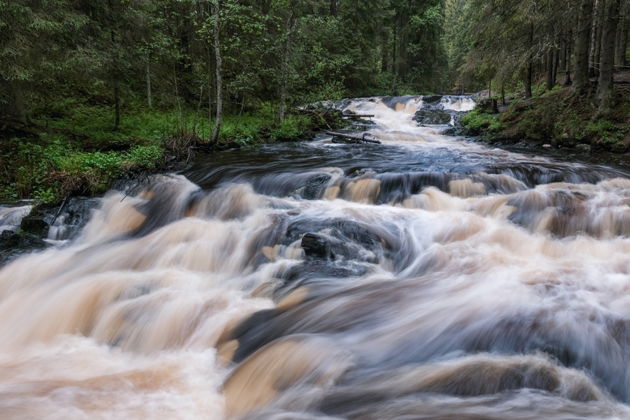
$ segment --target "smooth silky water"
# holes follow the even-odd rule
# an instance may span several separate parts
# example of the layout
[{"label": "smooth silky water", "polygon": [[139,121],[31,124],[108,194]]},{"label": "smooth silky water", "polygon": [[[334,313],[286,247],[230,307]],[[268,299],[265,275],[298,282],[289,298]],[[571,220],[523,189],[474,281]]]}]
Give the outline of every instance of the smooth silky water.
[{"label": "smooth silky water", "polygon": [[[330,106],[376,115],[369,129],[383,144],[339,145],[322,136],[313,141],[227,151],[202,158],[182,173],[157,176],[133,189],[108,192],[76,239],[13,261],[0,271],[0,419],[211,419],[234,418],[265,419],[521,419],[630,418],[630,174],[622,169],[586,163],[567,163],[515,153],[440,134],[443,127],[421,127],[411,118],[423,105],[422,97],[361,99],[334,103]],[[466,97],[444,97],[442,107],[455,113],[471,109],[474,103]]]}]

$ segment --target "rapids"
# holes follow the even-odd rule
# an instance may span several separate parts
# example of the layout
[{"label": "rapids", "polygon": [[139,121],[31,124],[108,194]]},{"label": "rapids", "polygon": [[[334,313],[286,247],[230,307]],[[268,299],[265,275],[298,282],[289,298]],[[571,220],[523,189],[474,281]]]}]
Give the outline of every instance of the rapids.
[{"label": "rapids", "polygon": [[[360,145],[335,144],[322,134],[312,141],[227,151],[200,158],[182,173],[154,176],[150,181],[104,196],[78,235],[64,234],[63,218],[54,228],[55,247],[20,257],[0,270],[0,418],[13,419],[203,418],[294,419],[521,419],[630,418],[630,223],[630,174],[626,169],[590,163],[571,163],[492,148],[464,139],[440,134],[448,126],[420,124],[429,106],[450,114],[452,124],[475,104],[467,97],[405,97],[346,100],[327,105],[376,116],[365,128],[383,143]],[[0,225],[9,230],[28,210],[1,208]]]}]

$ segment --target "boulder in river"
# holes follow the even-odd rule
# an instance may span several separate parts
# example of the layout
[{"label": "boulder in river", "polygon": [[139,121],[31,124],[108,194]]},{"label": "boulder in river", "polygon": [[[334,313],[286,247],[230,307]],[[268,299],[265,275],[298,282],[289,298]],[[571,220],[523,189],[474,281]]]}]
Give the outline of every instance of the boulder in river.
[{"label": "boulder in river", "polygon": [[331,248],[330,243],[324,236],[312,233],[306,233],[302,238],[301,245],[304,251],[306,256],[311,257],[317,258],[330,259],[334,258]]},{"label": "boulder in river", "polygon": [[47,222],[43,218],[36,215],[30,215],[21,220],[20,228],[23,232],[35,235],[41,237],[46,237],[48,232],[49,226]]},{"label": "boulder in river", "polygon": [[424,107],[417,112],[414,117],[414,120],[422,124],[437,125],[442,125],[449,124],[451,120],[451,114],[444,110],[433,108],[424,108]]},{"label": "boulder in river", "polygon": [[438,103],[442,100],[443,96],[441,95],[425,95],[422,97],[422,101],[425,103]]}]

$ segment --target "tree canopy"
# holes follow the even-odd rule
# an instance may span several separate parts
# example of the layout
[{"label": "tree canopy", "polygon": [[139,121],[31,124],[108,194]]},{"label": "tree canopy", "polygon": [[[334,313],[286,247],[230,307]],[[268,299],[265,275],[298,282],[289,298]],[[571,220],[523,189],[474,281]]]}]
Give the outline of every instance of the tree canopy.
[{"label": "tree canopy", "polygon": [[[630,0],[433,0],[110,0],[95,2],[83,0],[0,0],[0,37],[3,41],[0,51],[0,113],[27,124],[31,116],[68,97],[80,97],[90,101],[110,104],[115,111],[114,126],[118,126],[123,110],[131,104],[153,107],[191,107],[214,115],[219,102],[223,101],[227,112],[238,113],[271,102],[279,106],[280,119],[289,104],[349,96],[478,90],[494,83],[502,88],[521,89],[530,97],[534,81],[545,77],[548,89],[576,81],[576,91],[596,97],[604,112],[613,98],[612,70],[627,64]],[[218,55],[222,68],[217,73]]]}]

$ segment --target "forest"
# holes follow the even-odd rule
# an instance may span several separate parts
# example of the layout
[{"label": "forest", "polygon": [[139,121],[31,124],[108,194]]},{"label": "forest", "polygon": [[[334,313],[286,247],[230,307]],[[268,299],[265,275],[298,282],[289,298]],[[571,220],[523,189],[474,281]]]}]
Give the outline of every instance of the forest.
[{"label": "forest", "polygon": [[[110,0],[99,2],[80,0],[0,0],[0,122],[0,166],[5,175],[0,186],[0,198],[11,200],[33,196],[44,202],[55,202],[69,194],[102,192],[115,178],[164,166],[176,144],[203,144],[213,149],[298,138],[322,124],[294,111],[296,106],[321,100],[378,95],[486,92],[503,106],[549,115],[545,106],[561,107],[552,115],[571,110],[562,120],[580,120],[578,131],[591,130],[593,135],[625,151],[630,77],[622,77],[628,64],[630,0],[426,0],[422,1],[400,0]],[[535,137],[582,138],[553,120],[536,127],[521,115],[500,116],[480,109],[464,120],[472,133],[504,138]],[[518,105],[521,98],[542,97],[553,94],[553,105],[543,99],[538,107]]]},{"label": "forest", "polygon": [[381,420],[439,419],[516,420],[630,420],[630,0],[0,0],[0,420],[44,419]]}]

